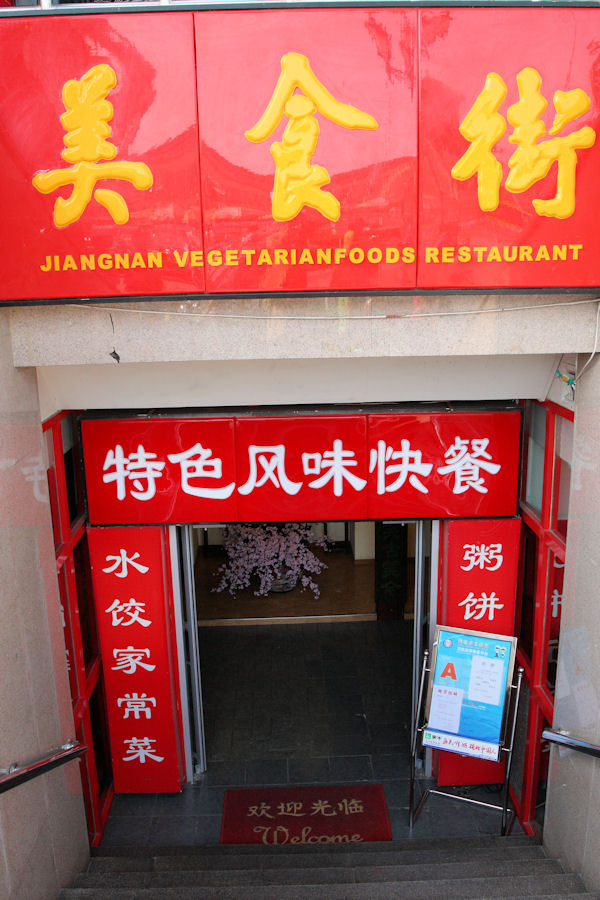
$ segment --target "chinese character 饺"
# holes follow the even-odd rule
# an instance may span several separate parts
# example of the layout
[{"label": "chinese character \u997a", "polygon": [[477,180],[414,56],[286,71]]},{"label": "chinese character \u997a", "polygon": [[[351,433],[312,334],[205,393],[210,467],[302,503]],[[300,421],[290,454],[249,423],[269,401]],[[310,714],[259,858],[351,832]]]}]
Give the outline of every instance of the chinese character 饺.
[{"label": "chinese character \u997a", "polygon": [[321,84],[312,71],[308,58],[300,53],[292,52],[284,55],[281,60],[281,73],[273,94],[259,121],[244,134],[253,143],[263,142],[272,135],[284,116],[289,119],[280,142],[274,142],[269,148],[275,162],[275,176],[272,197],[272,216],[277,221],[290,221],[306,206],[315,209],[330,221],[338,221],[341,212],[339,200],[331,193],[321,189],[331,181],[328,171],[322,166],[311,164],[320,132],[320,126],[314,114],[318,111],[332,122],[345,128],[375,130],[379,125],[372,116],[350,105],[341,103]]},{"label": "chinese character \u997a", "polygon": [[127,601],[122,603],[117,599],[104,611],[112,613],[112,627],[122,626],[126,627],[138,622],[143,627],[151,626],[151,620],[143,618],[141,614],[145,612],[145,603],[131,598]]},{"label": "chinese character \u997a", "polygon": [[[96,188],[97,182],[108,179],[126,181],[139,190],[148,190],[153,184],[152,172],[144,162],[116,161],[117,147],[108,140],[111,134],[110,122],[113,116],[113,105],[105,98],[117,84],[116,72],[104,63],[93,67],[79,80],[69,80],[64,84],[62,94],[65,111],[60,118],[63,127],[67,133],[63,139],[65,146],[61,156],[71,167],[38,172],[32,180],[34,187],[44,195],[67,185],[73,185],[69,198],[57,197],[54,207],[54,222],[57,227],[69,226],[80,218],[93,197],[102,206],[107,210],[116,224],[125,224],[129,218],[129,211],[124,197],[114,189]],[[109,162],[100,162],[101,158]]]}]

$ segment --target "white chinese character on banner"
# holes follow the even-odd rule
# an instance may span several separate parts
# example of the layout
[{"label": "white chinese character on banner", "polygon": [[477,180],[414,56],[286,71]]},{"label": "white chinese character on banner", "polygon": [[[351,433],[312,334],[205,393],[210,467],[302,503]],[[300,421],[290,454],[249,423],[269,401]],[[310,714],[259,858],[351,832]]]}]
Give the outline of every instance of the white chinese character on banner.
[{"label": "white chinese character on banner", "polygon": [[502,547],[502,543],[488,545],[484,544],[463,544],[464,555],[463,559],[468,565],[461,565],[460,568],[465,571],[471,571],[474,567],[478,567],[483,570],[494,571],[500,568],[503,562]]},{"label": "white chinese character on banner", "polygon": [[119,708],[124,706],[124,711],[123,718],[128,719],[131,713],[135,719],[140,719],[142,713],[150,720],[152,712],[152,706],[156,707],[156,699],[153,697],[148,697],[146,693],[139,694],[137,693],[125,693],[124,696],[117,699],[117,704]]},{"label": "white chinese character on banner", "polygon": [[182,487],[183,492],[193,496],[211,499],[225,499],[231,496],[235,487],[234,482],[222,487],[212,487],[195,486],[190,483],[192,479],[203,478],[222,479],[222,460],[217,457],[212,458],[212,450],[202,447],[201,443],[196,443],[193,447],[180,453],[167,455],[170,462],[179,463],[181,467]]},{"label": "white chinese character on banner", "polygon": [[156,743],[156,739],[151,739],[147,737],[141,738],[133,737],[129,739],[124,739],[123,743],[127,745],[127,751],[129,755],[123,756],[123,761],[129,761],[138,760],[144,764],[147,758],[160,762],[164,761],[164,757],[157,755],[155,749],[151,746]]},{"label": "white chinese character on banner", "polygon": [[144,657],[150,658],[150,651],[148,648],[144,649],[134,649],[131,645],[124,649],[113,649],[113,656],[117,661],[116,665],[111,668],[114,670],[120,670],[128,674],[134,674],[138,666],[152,672],[157,667],[144,660]]},{"label": "white chinese character on banner", "polygon": [[[118,500],[125,500],[127,479],[132,482],[135,489],[130,491],[131,496],[139,500],[144,501],[154,498],[156,491],[156,479],[162,476],[162,471],[165,465],[165,461],[155,462],[157,455],[146,451],[142,444],[138,445],[137,451],[132,453],[127,458],[124,454],[122,446],[117,444],[114,450],[109,450],[106,456],[103,467],[103,483],[116,482]],[[111,467],[115,470],[110,472]]]},{"label": "white chinese character on banner", "polygon": [[[276,487],[281,489],[289,495],[296,495],[302,486],[302,482],[292,482],[287,476],[285,469],[285,448],[283,444],[267,446],[250,445],[248,449],[250,466],[250,472],[246,483],[238,488],[239,493],[246,495],[250,494],[254,489],[263,486],[268,480]],[[258,463],[262,468],[262,475],[258,478]]]},{"label": "white chinese character on banner", "polygon": [[441,474],[454,473],[454,479],[453,494],[461,494],[471,488],[480,493],[487,493],[488,490],[484,483],[484,478],[480,476],[480,469],[494,475],[502,468],[499,464],[491,462],[492,456],[486,451],[490,439],[474,439],[470,441],[456,436],[453,445],[443,454],[448,463],[436,470]]},{"label": "white chinese character on banner", "polygon": [[40,454],[36,456],[28,457],[25,461],[26,465],[21,467],[21,471],[24,476],[26,481],[33,483],[33,495],[36,500],[43,503],[47,503],[49,499],[48,490],[48,479],[45,465]]},{"label": "white chinese character on banner", "polygon": [[[411,450],[409,440],[401,439],[401,450],[395,450],[384,441],[379,439],[376,449],[371,448],[370,457],[369,472],[373,472],[377,467],[377,491],[379,495],[389,492],[397,491],[405,482],[407,478],[412,487],[423,493],[428,493],[428,488],[424,486],[417,476],[429,476],[433,467],[433,463],[422,463],[422,450]],[[399,476],[390,484],[386,486],[386,476],[395,475]],[[390,460],[399,462],[389,463]]]},{"label": "white chinese character on banner", "polygon": [[489,596],[483,591],[480,597],[475,597],[474,593],[470,592],[468,596],[457,605],[461,606],[465,606],[464,619],[468,620],[472,618],[482,619],[486,614],[491,622],[493,621],[495,611],[503,609],[504,605],[493,591]]},{"label": "white chinese character on banner", "polygon": [[[112,614],[112,627],[123,625],[125,627],[137,623],[144,627],[151,625],[151,620],[142,618],[141,614],[145,612],[145,602],[136,601],[133,597],[127,601],[122,603],[117,599],[104,611]],[[125,617],[128,617],[126,621]]]},{"label": "white chinese character on banner", "polygon": [[358,464],[356,460],[354,451],[344,450],[342,440],[336,438],[333,442],[333,449],[320,453],[302,453],[303,472],[308,475],[320,475],[322,476],[309,482],[309,487],[317,489],[322,487],[331,480],[333,481],[333,491],[336,498],[343,494],[343,483],[345,479],[357,491],[362,491],[368,482],[349,471],[349,467],[356,467]]},{"label": "white chinese character on banner", "polygon": [[561,592],[559,592],[556,588],[552,590],[551,601],[551,610],[552,618],[557,618],[561,610],[562,602],[563,597]]},{"label": "white chinese character on banner", "polygon": [[106,563],[111,562],[112,564],[101,570],[105,573],[114,575],[119,578],[126,578],[128,574],[128,565],[132,566],[143,574],[149,571],[149,567],[135,561],[141,556],[138,552],[134,552],[132,556],[128,557],[125,549],[120,549],[119,555],[107,555],[105,558]]}]

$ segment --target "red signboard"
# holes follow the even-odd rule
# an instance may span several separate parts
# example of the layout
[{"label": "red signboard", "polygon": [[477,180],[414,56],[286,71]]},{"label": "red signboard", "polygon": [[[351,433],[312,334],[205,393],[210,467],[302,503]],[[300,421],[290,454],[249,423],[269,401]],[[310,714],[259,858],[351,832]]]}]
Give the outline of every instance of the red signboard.
[{"label": "red signboard", "polygon": [[206,267],[207,291],[255,291],[412,288],[415,284],[416,260],[417,148],[417,11],[401,9],[344,9],[297,10],[208,12],[195,14],[203,206],[206,220],[205,242],[224,262]]},{"label": "red signboard", "polygon": [[0,159],[4,176],[0,245],[4,301],[164,294],[597,286],[600,280],[600,236],[594,222],[600,197],[596,47],[600,39],[600,24],[595,9],[562,8],[284,9],[131,13],[10,18],[1,23],[4,90],[0,103]]},{"label": "red signboard", "polygon": [[179,792],[183,781],[178,718],[179,711],[167,600],[162,533],[161,528],[112,528],[87,530],[105,687],[114,784],[116,793]]},{"label": "red signboard", "polygon": [[95,525],[189,522],[314,521],[395,518],[510,516],[516,513],[521,419],[519,410],[495,412],[312,416],[86,419],[81,422],[89,519]]},{"label": "red signboard", "polygon": [[597,51],[600,23],[596,10],[586,9],[434,9],[421,11],[419,176],[420,180],[418,285],[422,288],[584,286],[600,283],[600,236],[596,223],[600,197],[599,158],[600,107],[597,90]]},{"label": "red signboard", "polygon": [[[451,521],[444,524],[442,544],[443,576],[442,606],[439,617],[439,624],[495,634],[514,635],[514,630],[521,522],[518,518]],[[443,753],[438,758],[437,775],[439,785],[498,783],[503,780],[504,762],[494,763],[482,760],[462,759],[453,754]]]}]

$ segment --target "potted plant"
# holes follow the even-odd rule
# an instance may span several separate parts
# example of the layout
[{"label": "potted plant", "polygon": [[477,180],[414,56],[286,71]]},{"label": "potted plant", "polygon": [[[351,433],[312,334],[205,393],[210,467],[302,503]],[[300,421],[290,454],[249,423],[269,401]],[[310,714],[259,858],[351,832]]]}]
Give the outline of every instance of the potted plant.
[{"label": "potted plant", "polygon": [[316,556],[311,547],[316,546],[327,550],[328,542],[327,537],[314,534],[310,523],[293,522],[281,524],[235,524],[227,527],[224,534],[224,547],[228,560],[217,570],[220,580],[215,590],[219,592],[226,590],[233,594],[254,584],[256,596],[265,595],[272,591],[291,591],[299,582],[303,589],[309,588],[317,598],[320,592],[318,586],[312,577],[328,566]]}]

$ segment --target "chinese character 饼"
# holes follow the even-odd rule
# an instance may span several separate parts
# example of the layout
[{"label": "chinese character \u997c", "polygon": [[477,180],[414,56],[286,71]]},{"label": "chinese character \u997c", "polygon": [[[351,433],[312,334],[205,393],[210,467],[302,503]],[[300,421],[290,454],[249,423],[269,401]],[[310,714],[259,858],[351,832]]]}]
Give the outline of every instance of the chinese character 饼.
[{"label": "chinese character \u997c", "polygon": [[463,559],[466,564],[459,567],[465,571],[471,571],[474,567],[478,567],[483,570],[494,571],[500,568],[503,562],[502,547],[501,543],[488,545],[483,544],[463,544],[464,555]]},{"label": "chinese character \u997c", "polygon": [[[125,224],[129,218],[129,211],[124,197],[114,189],[96,188],[96,183],[106,179],[127,181],[139,190],[148,190],[153,184],[152,172],[144,162],[116,161],[117,147],[108,140],[111,133],[110,122],[113,116],[113,105],[105,98],[117,84],[116,72],[105,63],[93,67],[79,80],[68,80],[63,87],[62,96],[66,112],[60,116],[61,124],[67,133],[63,139],[65,146],[61,156],[71,167],[38,172],[32,180],[34,187],[44,195],[67,185],[73,185],[69,198],[57,197],[54,207],[54,222],[57,227],[65,227],[77,221],[82,215],[92,198],[107,210],[116,224]],[[109,160],[101,164],[100,159]]]},{"label": "chinese character \u997c", "polygon": [[275,162],[275,176],[272,197],[272,216],[277,221],[288,221],[297,216],[304,206],[312,207],[332,222],[340,218],[340,203],[332,193],[321,189],[331,181],[328,171],[323,166],[311,164],[320,132],[320,126],[314,114],[318,111],[332,122],[345,128],[375,130],[379,125],[372,116],[350,105],[339,102],[317,79],[306,56],[293,52],[284,55],[281,60],[281,73],[273,94],[261,118],[245,135],[250,142],[261,143],[271,136],[285,115],[288,120],[281,142],[274,142],[269,148]]},{"label": "chinese character \u997c", "polygon": [[[548,104],[541,92],[541,76],[535,68],[525,67],[516,76],[519,101],[508,108],[507,117],[514,130],[507,140],[517,146],[508,163],[510,171],[505,181],[505,188],[512,193],[522,193],[547,176],[552,164],[557,161],[557,187],[555,197],[549,200],[533,199],[532,204],[537,215],[562,219],[570,217],[575,212],[575,180],[577,161],[576,150],[589,148],[594,145],[596,136],[594,129],[588,126],[558,137],[569,124],[587,112],[591,104],[590,98],[584,90],[556,91],[553,100],[555,114],[548,138],[541,140],[546,133],[546,127],[541,117]],[[499,190],[503,174],[501,165],[494,155],[493,148],[506,131],[507,125],[499,110],[507,95],[506,84],[498,73],[489,73],[482,90],[459,127],[460,134],[471,144],[451,170],[452,178],[463,181],[477,175],[478,201],[482,211],[493,211],[499,206]]]},{"label": "chinese character \u997c", "polygon": [[504,605],[493,591],[488,596],[484,591],[479,598],[471,591],[465,599],[458,604],[458,606],[465,606],[464,619],[468,620],[472,618],[481,619],[487,614],[490,621],[493,621],[495,611],[503,609]]}]

